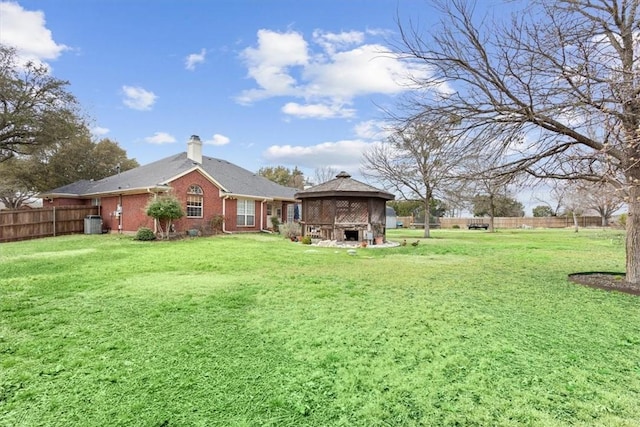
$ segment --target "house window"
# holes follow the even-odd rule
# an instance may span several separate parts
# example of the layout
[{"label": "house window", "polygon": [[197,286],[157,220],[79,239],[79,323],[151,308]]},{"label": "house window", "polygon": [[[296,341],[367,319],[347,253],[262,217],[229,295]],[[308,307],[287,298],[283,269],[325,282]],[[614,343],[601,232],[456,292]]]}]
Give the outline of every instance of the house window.
[{"label": "house window", "polygon": [[300,220],[300,212],[301,212],[299,204],[291,204],[287,205],[287,222],[296,222]]},{"label": "house window", "polygon": [[267,217],[272,217],[273,207],[272,203],[267,203],[266,211]]},{"label": "house window", "polygon": [[191,185],[187,192],[187,201],[186,205],[187,209],[187,217],[196,218],[203,218],[203,191],[201,187],[197,185]]},{"label": "house window", "polygon": [[294,206],[293,204],[289,204],[288,206],[287,204],[287,222],[291,223],[292,222],[294,221]]},{"label": "house window", "polygon": [[92,201],[92,206],[96,206],[100,207],[101,205],[101,199],[99,198],[93,198]]},{"label": "house window", "polygon": [[242,226],[251,227],[255,225],[255,202],[252,200],[237,200],[237,225]]}]

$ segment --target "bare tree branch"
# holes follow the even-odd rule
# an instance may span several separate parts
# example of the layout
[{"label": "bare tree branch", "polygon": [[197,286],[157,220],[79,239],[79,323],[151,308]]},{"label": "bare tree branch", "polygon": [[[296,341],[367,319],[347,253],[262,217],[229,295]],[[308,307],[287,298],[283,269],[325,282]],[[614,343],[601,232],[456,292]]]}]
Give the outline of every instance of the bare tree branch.
[{"label": "bare tree branch", "polygon": [[374,146],[364,154],[362,168],[363,175],[382,184],[385,188],[401,195],[404,200],[422,200],[426,214],[425,221],[425,237],[429,237],[428,211],[430,201],[435,197],[446,200],[448,192],[453,192],[460,181],[455,178],[459,175],[465,156],[471,155],[450,132],[452,122],[443,117],[434,117],[427,121],[424,116],[420,120],[398,124],[396,131],[387,141]]},{"label": "bare tree branch", "polygon": [[411,23],[400,26],[400,39],[396,49],[399,57],[422,64],[431,74],[413,76],[413,84],[420,88],[403,100],[401,105],[407,112],[407,121],[422,117],[458,117],[458,124],[451,131],[455,138],[476,146],[505,161],[495,169],[503,168],[505,175],[518,169],[540,178],[580,179],[613,185],[628,196],[629,218],[627,222],[627,281],[640,284],[640,36],[640,0],[533,0],[514,13],[510,20],[497,21],[488,14],[478,18],[471,2],[463,0],[435,0],[431,3],[440,13],[442,21],[426,34]]}]

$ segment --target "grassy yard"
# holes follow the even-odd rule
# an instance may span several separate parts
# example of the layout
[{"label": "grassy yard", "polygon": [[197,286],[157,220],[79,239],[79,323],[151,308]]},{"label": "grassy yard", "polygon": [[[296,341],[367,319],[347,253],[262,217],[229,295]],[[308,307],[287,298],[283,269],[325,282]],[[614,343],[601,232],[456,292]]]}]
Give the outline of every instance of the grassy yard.
[{"label": "grassy yard", "polygon": [[[566,231],[438,231],[418,245],[384,249],[359,249],[354,257],[342,249],[309,247],[269,235],[229,236],[146,243],[115,235],[87,235],[62,237],[0,245],[0,426],[584,426],[640,426],[640,297],[586,288],[567,282],[567,275],[577,271],[624,271],[624,247],[619,232],[598,230]],[[421,231],[401,230],[392,232],[391,239],[414,241]]]}]

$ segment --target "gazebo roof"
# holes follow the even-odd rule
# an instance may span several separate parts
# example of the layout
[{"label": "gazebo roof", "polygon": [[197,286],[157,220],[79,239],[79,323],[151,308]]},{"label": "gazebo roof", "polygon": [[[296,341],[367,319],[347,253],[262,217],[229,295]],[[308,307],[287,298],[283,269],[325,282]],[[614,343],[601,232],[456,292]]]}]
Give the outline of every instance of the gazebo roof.
[{"label": "gazebo roof", "polygon": [[392,200],[396,197],[392,194],[356,180],[352,178],[346,171],[341,171],[334,179],[295,193],[295,198],[299,199],[312,198],[334,197],[337,196],[359,197],[380,198],[386,200]]}]

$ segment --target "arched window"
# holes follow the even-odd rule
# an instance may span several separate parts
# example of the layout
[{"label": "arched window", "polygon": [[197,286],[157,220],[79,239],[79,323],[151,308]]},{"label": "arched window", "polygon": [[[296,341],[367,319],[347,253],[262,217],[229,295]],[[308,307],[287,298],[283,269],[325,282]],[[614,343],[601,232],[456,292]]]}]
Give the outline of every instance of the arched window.
[{"label": "arched window", "polygon": [[187,192],[187,204],[186,202],[187,217],[194,218],[203,218],[203,191],[201,187],[197,185],[191,185]]}]

